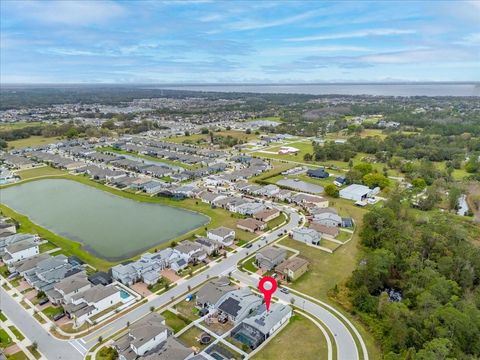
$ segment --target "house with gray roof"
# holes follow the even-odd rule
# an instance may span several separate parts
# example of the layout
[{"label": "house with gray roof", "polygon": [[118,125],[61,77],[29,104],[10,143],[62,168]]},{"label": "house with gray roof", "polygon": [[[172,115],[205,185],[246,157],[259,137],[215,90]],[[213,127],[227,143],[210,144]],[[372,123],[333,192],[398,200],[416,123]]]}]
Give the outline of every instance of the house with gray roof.
[{"label": "house with gray roof", "polygon": [[240,289],[229,292],[222,296],[217,302],[214,307],[217,311],[219,319],[223,318],[237,325],[254,311],[262,303],[262,299],[251,291],[249,287],[245,287]]},{"label": "house with gray roof", "polygon": [[281,263],[286,259],[287,255],[287,250],[285,249],[272,246],[269,246],[258,251],[256,255],[255,261],[258,266],[262,269],[267,271],[271,270]]},{"label": "house with gray roof", "polygon": [[207,237],[212,240],[219,242],[224,246],[231,246],[233,243],[235,239],[235,231],[229,228],[225,227],[220,227],[215,229],[211,229],[207,231]]},{"label": "house with gray roof", "polygon": [[76,327],[80,326],[91,317],[105,310],[123,302],[120,291],[115,285],[111,284],[106,286],[100,285],[93,286],[86,290],[71,296],[70,301],[64,307],[65,311],[70,318],[74,320]]},{"label": "house with gray roof", "polygon": [[277,303],[272,303],[269,311],[267,311],[265,305],[259,306],[254,315],[250,316],[245,319],[231,331],[231,336],[246,345],[251,349],[255,349],[278,330],[282,325],[289,321],[289,320],[292,315],[292,310],[289,306]]},{"label": "house with gray roof", "polygon": [[31,240],[32,239],[28,239],[17,242],[11,244],[6,247],[3,257],[3,262],[8,265],[16,262],[22,260],[32,257],[39,254],[39,248],[38,243]]},{"label": "house with gray roof", "polygon": [[[92,283],[89,281],[85,272],[79,272],[62,280],[54,285],[53,289],[49,297],[53,303],[61,302],[65,304],[70,302],[72,296],[87,290],[92,287]],[[47,292],[47,297],[49,294]],[[55,296],[58,294],[58,297]]]},{"label": "house with gray roof", "polygon": [[307,244],[314,245],[319,245],[321,238],[321,234],[316,231],[310,228],[296,228],[292,230],[291,234],[293,239]]},{"label": "house with gray roof", "polygon": [[117,350],[120,360],[131,360],[136,359],[141,356],[147,356],[155,353],[154,349],[165,343],[172,332],[165,324],[165,319],[155,311],[147,315],[138,321],[130,325],[128,332],[113,343],[113,347]]},{"label": "house with gray roof", "polygon": [[342,225],[342,218],[338,215],[330,212],[326,212],[324,213],[316,214],[314,215],[312,220],[313,222],[327,226],[334,227],[338,227]]},{"label": "house with gray roof", "polygon": [[197,307],[202,308],[212,307],[226,294],[237,289],[234,286],[230,285],[230,280],[226,277],[221,277],[209,281],[198,290],[196,294],[196,303]]}]

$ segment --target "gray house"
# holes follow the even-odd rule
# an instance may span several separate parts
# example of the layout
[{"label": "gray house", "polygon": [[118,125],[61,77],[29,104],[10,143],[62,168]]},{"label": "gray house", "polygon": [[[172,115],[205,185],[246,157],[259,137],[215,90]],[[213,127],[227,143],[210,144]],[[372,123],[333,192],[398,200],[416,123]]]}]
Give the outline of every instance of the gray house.
[{"label": "gray house", "polygon": [[264,270],[272,270],[276,266],[285,260],[288,252],[284,249],[271,246],[272,247],[267,247],[259,251],[256,255],[256,262],[259,267]]},{"label": "gray house", "polygon": [[319,245],[321,237],[321,235],[316,231],[312,229],[308,228],[297,228],[292,230],[291,234],[293,239],[299,241],[312,245]]},{"label": "gray house", "polygon": [[313,218],[313,222],[321,224],[326,226],[337,227],[341,226],[342,222],[342,218],[338,215],[333,213],[327,212],[326,213],[322,213],[314,215]]}]

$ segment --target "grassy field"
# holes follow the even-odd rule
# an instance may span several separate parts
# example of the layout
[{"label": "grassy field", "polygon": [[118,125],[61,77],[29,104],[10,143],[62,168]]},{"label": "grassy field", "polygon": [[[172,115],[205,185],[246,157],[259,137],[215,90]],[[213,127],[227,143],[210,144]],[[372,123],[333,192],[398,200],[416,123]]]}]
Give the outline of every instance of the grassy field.
[{"label": "grassy field", "polygon": [[48,166],[45,166],[36,168],[17,171],[16,174],[23,180],[39,177],[46,176],[61,175],[65,175],[68,173],[65,171],[61,170]]},{"label": "grassy field", "polygon": [[0,348],[5,348],[12,344],[12,340],[5,330],[4,329],[0,329]]},{"label": "grassy field", "polygon": [[270,117],[253,118],[247,120],[247,122],[258,121],[262,120],[263,121],[267,121],[265,120],[281,123],[282,121],[282,119],[278,116],[268,116]]},{"label": "grassy field", "polygon": [[198,351],[202,350],[206,348],[206,345],[204,345],[200,344],[198,340],[203,332],[203,330],[194,326],[193,327],[189,329],[179,337],[179,341],[180,340],[188,347],[190,347],[197,351]]},{"label": "grassy field", "polygon": [[168,326],[176,333],[182,329],[186,326],[191,323],[191,321],[182,317],[180,317],[177,315],[168,310],[165,311],[160,314],[165,318],[166,322],[167,327]]},{"label": "grassy field", "polygon": [[29,359],[23,351],[20,351],[16,353],[8,356],[8,360],[29,360]]},{"label": "grassy field", "polygon": [[[312,322],[308,319],[300,315],[294,315],[291,319],[289,324],[278,334],[275,335],[263,349],[252,357],[253,360],[288,360],[295,359],[310,360],[327,359],[327,344],[323,334],[319,328]],[[292,346],[292,339],[298,339],[293,341],[297,346]]]},{"label": "grassy field", "polygon": [[0,123],[0,131],[4,131],[8,130],[19,129],[31,126],[43,126],[46,124],[41,122],[35,121],[37,122],[32,122],[18,121],[20,122],[8,123]]},{"label": "grassy field", "polygon": [[44,145],[56,142],[60,140],[60,138],[54,137],[32,136],[28,138],[11,141],[10,140],[7,144],[9,149],[13,149],[13,148],[17,149],[21,148]]},{"label": "grassy field", "polygon": [[12,325],[8,327],[10,330],[20,342],[21,341],[26,338],[24,336],[15,326]]},{"label": "grassy field", "polygon": [[62,307],[56,307],[50,306],[41,311],[48,317],[48,318],[53,319],[54,316],[63,312],[64,311]]},{"label": "grassy field", "polygon": [[[55,177],[79,182],[119,196],[133,200],[159,204],[182,208],[204,214],[210,218],[210,222],[207,226],[198,228],[162,244],[152,247],[151,250],[164,248],[170,246],[171,241],[179,241],[191,238],[196,234],[203,235],[206,233],[206,229],[224,226],[235,229],[237,220],[232,214],[223,209],[212,209],[209,205],[193,199],[177,200],[160,197],[151,197],[145,194],[134,194],[112,188],[91,180],[84,176],[65,175]],[[59,247],[63,249],[66,254],[79,256],[79,258],[100,270],[105,270],[119,262],[110,262],[99,258],[89,253],[82,248],[82,244],[60,236],[44,228],[33,223],[25,216],[16,212],[4,205],[0,203],[0,209],[5,216],[10,217],[16,220],[21,224],[20,231],[26,233],[35,233]],[[256,235],[242,230],[236,229],[236,238],[242,241],[247,241],[254,238]],[[15,184],[11,184],[3,187],[15,186]],[[25,181],[36,181],[33,178]]]}]

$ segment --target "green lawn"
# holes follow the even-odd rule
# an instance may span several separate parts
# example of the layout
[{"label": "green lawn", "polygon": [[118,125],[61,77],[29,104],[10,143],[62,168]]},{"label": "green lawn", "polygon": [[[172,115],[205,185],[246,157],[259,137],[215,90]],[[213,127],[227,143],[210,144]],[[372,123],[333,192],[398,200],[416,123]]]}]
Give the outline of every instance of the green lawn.
[{"label": "green lawn", "polygon": [[49,144],[54,143],[60,140],[60,138],[54,137],[32,136],[29,137],[29,138],[10,141],[7,144],[9,149],[13,149],[14,148],[16,149],[29,147]]},{"label": "green lawn", "polygon": [[19,341],[21,341],[26,338],[24,336],[15,326],[12,325],[8,327]]},{"label": "green lawn", "polygon": [[30,122],[24,121],[18,121],[20,122],[8,123],[0,123],[0,131],[4,131],[8,130],[19,129],[31,126],[43,126],[46,124],[41,122],[35,121]]},{"label": "green lawn", "polygon": [[175,309],[184,317],[189,320],[192,321],[199,319],[200,317],[198,313],[199,312],[197,308],[195,306],[195,301],[193,300],[189,301],[183,300],[175,305]]},{"label": "green lawn", "polygon": [[39,349],[34,348],[33,345],[31,345],[27,347],[28,349],[36,359],[40,359],[41,357],[41,355],[39,351],[37,350]]},{"label": "green lawn", "polygon": [[44,176],[63,175],[67,174],[67,172],[62,170],[56,169],[52,167],[48,166],[42,166],[44,167],[40,167],[31,169],[22,170],[15,173],[23,180]]},{"label": "green lawn", "polygon": [[258,269],[255,265],[255,256],[252,257],[252,258],[248,260],[242,265],[244,269],[252,272],[255,273]]},{"label": "green lawn", "polygon": [[29,359],[25,354],[23,351],[20,351],[16,353],[8,356],[7,359],[10,360],[27,360]]},{"label": "green lawn", "polygon": [[50,306],[41,311],[45,314],[45,315],[51,319],[53,319],[54,316],[63,312],[64,311],[62,307],[56,307]]},{"label": "green lawn", "polygon": [[282,212],[278,217],[267,222],[268,229],[272,229],[278,226],[286,221],[286,218],[284,214]]},{"label": "green lawn", "polygon": [[[274,336],[261,351],[252,357],[253,360],[288,360],[295,359],[310,360],[327,359],[327,342],[321,330],[312,322],[308,319],[300,315],[294,314],[289,323],[280,333],[272,335]],[[295,346],[292,346],[292,339],[295,339]]]},{"label": "green lawn", "polygon": [[176,333],[182,329],[186,326],[191,323],[191,321],[183,317],[177,315],[168,310],[167,310],[160,314],[165,318],[166,322],[167,327],[168,326]]},{"label": "green lawn", "polygon": [[205,349],[207,345],[202,345],[198,340],[203,332],[204,331],[194,326],[178,337],[187,347],[191,347],[198,351]]},{"label": "green lawn", "polygon": [[0,348],[5,348],[11,345],[12,344],[12,340],[5,330],[4,329],[0,329]]},{"label": "green lawn", "polygon": [[5,316],[1,310],[0,311],[0,321],[4,321],[3,322],[7,321],[7,317]]}]

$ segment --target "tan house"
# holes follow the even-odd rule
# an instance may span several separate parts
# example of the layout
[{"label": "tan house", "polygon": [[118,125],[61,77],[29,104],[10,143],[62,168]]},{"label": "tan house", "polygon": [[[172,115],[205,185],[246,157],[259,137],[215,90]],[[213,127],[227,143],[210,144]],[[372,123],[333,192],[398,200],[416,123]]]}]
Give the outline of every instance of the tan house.
[{"label": "tan house", "polygon": [[265,229],[267,225],[265,222],[251,218],[245,218],[247,219],[242,219],[237,222],[237,228],[247,231],[252,232],[252,233],[261,230]]},{"label": "tan house", "polygon": [[280,211],[276,209],[267,209],[258,212],[253,215],[254,218],[261,221],[266,222],[270,221],[280,216]]},{"label": "tan house", "polygon": [[298,257],[294,257],[286,260],[280,264],[275,268],[275,271],[278,275],[280,279],[285,280],[285,279],[292,280],[296,280],[308,270],[309,262],[305,259]]}]

